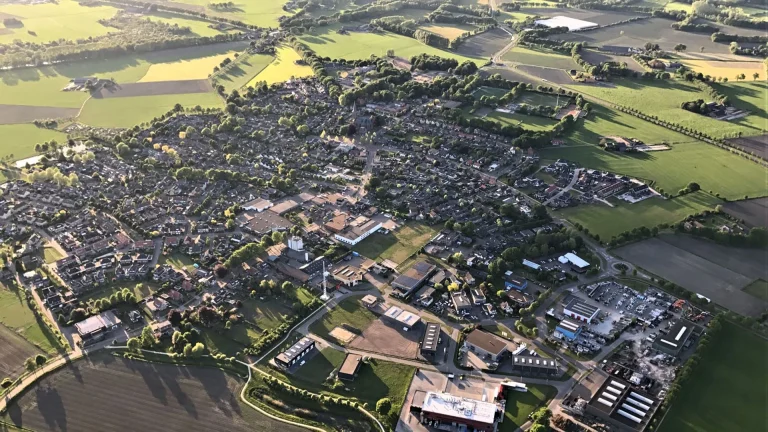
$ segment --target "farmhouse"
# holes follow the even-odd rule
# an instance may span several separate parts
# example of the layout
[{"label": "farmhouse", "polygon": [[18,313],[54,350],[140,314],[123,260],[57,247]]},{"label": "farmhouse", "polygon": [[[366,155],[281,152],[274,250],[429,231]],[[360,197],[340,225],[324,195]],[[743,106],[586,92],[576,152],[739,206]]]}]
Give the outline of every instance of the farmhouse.
[{"label": "farmhouse", "polygon": [[434,356],[436,353],[437,347],[439,343],[440,329],[440,325],[435,323],[428,323],[425,330],[422,340],[421,347],[421,351],[422,355],[429,356]]},{"label": "farmhouse", "polygon": [[76,329],[81,339],[84,346],[103,340],[108,333],[116,329],[122,322],[109,310],[98,315],[90,317],[80,322],[75,324]]},{"label": "farmhouse", "polygon": [[423,424],[427,421],[436,421],[444,425],[451,425],[457,430],[472,430],[482,432],[496,431],[499,407],[494,403],[465,398],[444,393],[429,392],[425,394],[423,403],[420,408],[420,420]]},{"label": "farmhouse", "polygon": [[573,340],[577,338],[581,331],[581,325],[574,321],[567,318],[558,323],[555,329],[555,337],[561,338],[565,338],[569,340]]},{"label": "farmhouse", "polygon": [[512,357],[512,366],[514,371],[520,373],[525,373],[537,375],[557,375],[558,371],[558,365],[556,359],[544,358],[537,356],[528,356],[516,355]]},{"label": "farmhouse", "polygon": [[628,382],[610,375],[586,405],[586,412],[606,421],[621,431],[641,431],[646,427],[659,405],[657,400],[641,391],[634,388]]},{"label": "farmhouse", "polygon": [[599,308],[588,304],[574,297],[564,308],[564,315],[578,321],[586,322],[587,324],[591,324],[596,318],[599,312]]},{"label": "farmhouse", "polygon": [[503,355],[508,352],[508,342],[493,334],[476,329],[467,335],[465,346],[470,350],[485,360],[489,360],[493,362],[498,362]]},{"label": "farmhouse", "polygon": [[338,379],[349,381],[353,381],[356,377],[361,366],[362,362],[362,356],[356,354],[348,353],[346,356],[344,361],[340,367],[338,374]]},{"label": "farmhouse", "polygon": [[569,31],[573,31],[589,29],[597,27],[598,24],[591,22],[563,16],[556,16],[551,18],[542,20],[537,20],[534,22],[538,25],[542,25],[550,28],[561,27],[567,27]]},{"label": "farmhouse", "polygon": [[671,355],[676,356],[679,354],[684,347],[695,326],[694,324],[684,319],[680,319],[668,329],[668,332],[654,342],[654,348]]},{"label": "farmhouse", "polygon": [[[288,369],[292,367],[315,348],[315,341],[307,337],[306,336],[291,346],[291,347],[274,358],[275,363],[279,366]],[[298,364],[301,366],[303,362]]]},{"label": "farmhouse", "polygon": [[423,284],[426,279],[433,273],[437,266],[424,261],[419,261],[411,266],[408,270],[398,276],[392,283],[392,287],[396,289],[403,296],[408,296],[419,287]]}]

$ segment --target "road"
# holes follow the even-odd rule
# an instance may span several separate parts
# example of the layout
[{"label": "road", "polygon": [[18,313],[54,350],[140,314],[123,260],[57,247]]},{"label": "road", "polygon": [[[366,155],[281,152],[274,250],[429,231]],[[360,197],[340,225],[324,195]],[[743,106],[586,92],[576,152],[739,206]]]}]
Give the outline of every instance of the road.
[{"label": "road", "polygon": [[546,206],[559,198],[565,193],[571,190],[573,186],[578,180],[580,175],[584,168],[575,169],[571,180],[569,184],[552,197],[542,204]]},{"label": "road", "polygon": [[34,373],[24,376],[22,380],[8,392],[4,396],[0,402],[0,414],[5,412],[8,403],[25,391],[27,387],[35,383],[38,378],[49,372],[65,366],[66,364],[71,363],[83,356],[83,352],[79,351],[77,352],[64,354],[48,361],[42,368],[36,370]]}]

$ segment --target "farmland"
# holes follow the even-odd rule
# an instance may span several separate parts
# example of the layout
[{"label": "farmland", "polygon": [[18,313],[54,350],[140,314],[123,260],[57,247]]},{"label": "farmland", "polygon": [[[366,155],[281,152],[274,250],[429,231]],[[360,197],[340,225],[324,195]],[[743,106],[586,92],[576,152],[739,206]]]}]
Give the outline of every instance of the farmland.
[{"label": "farmland", "polygon": [[301,429],[271,420],[239,402],[238,395],[243,382],[215,368],[155,364],[128,360],[103,354],[90,357],[43,379],[12,404],[3,419],[13,425],[39,431],[68,430],[105,430],[118,431],[157,430],[158,424],[171,424],[178,430],[225,430],[242,431],[252,430],[273,431],[277,430],[293,432]]},{"label": "farmland", "polygon": [[223,85],[227,91],[244,87],[256,76],[274,60],[274,57],[262,54],[248,54],[240,57],[235,65],[224,71],[214,76],[213,80],[216,85]]},{"label": "farmland", "polygon": [[536,131],[551,129],[556,123],[556,121],[549,118],[522,114],[509,114],[494,111],[494,112],[484,118],[496,121],[505,125],[509,124],[523,127],[526,129]]},{"label": "farmland", "polygon": [[724,204],[723,207],[724,211],[734,217],[745,221],[748,226],[755,227],[759,226],[768,227],[768,220],[765,215],[768,214],[768,198],[760,198],[758,199],[754,199],[739,201],[732,201]]},{"label": "farmland", "polygon": [[487,31],[477,35],[472,36],[463,42],[456,51],[459,54],[472,57],[480,57],[486,59],[490,57],[511,42],[511,36],[502,29],[496,28]]},{"label": "farmland", "polygon": [[705,210],[711,210],[721,201],[703,192],[699,192],[672,199],[664,200],[660,198],[647,199],[636,204],[621,203],[612,208],[605,205],[579,206],[556,211],[555,214],[574,222],[578,222],[590,231],[590,233],[599,235],[601,239],[607,240],[614,236],[637,227],[645,226],[650,228],[661,223],[672,223],[679,222],[687,216]]},{"label": "farmland", "polygon": [[150,96],[145,96],[118,98],[92,99],[87,102],[78,120],[88,125],[104,127],[130,127],[148,121],[169,111],[178,103],[189,108],[199,105],[204,108],[209,107],[223,107],[223,102],[215,93],[199,93],[197,94],[185,94]]},{"label": "farmland", "polygon": [[[768,104],[765,103],[768,98],[768,84],[764,81],[751,82],[730,82],[726,84],[716,84],[715,88],[719,91],[728,96],[732,104],[736,107],[750,111],[751,115],[745,118],[740,120],[739,124],[750,130],[743,135],[755,135],[768,131]],[[751,78],[751,74],[746,74],[747,76]]]},{"label": "farmland", "polygon": [[252,86],[259,82],[265,81],[268,84],[283,82],[291,78],[301,78],[314,75],[310,66],[298,65],[295,62],[300,59],[299,55],[292,48],[283,46],[278,48],[275,59],[265,67],[254,77],[250,81],[247,85]]},{"label": "farmland", "polygon": [[503,422],[500,426],[499,432],[512,432],[516,430],[528,421],[528,416],[539,407],[543,406],[556,395],[557,391],[554,387],[543,385],[528,385],[528,392],[517,392],[511,391],[507,399]]},{"label": "farmland", "polygon": [[681,235],[662,235],[657,238],[653,238],[619,248],[615,251],[617,255],[647,270],[691,291],[698,293],[727,308],[741,314],[756,316],[760,314],[768,303],[742,290],[757,279],[766,279],[765,263],[768,258],[768,252],[764,250],[735,248],[723,246],[706,240]]},{"label": "farmland", "polygon": [[[282,8],[286,1],[282,0],[258,1],[238,2],[235,8],[228,10],[219,10],[211,8],[209,0],[176,0],[176,2],[191,5],[208,14],[241,21],[250,24],[262,27],[277,27],[279,23],[278,18],[284,15],[291,15],[291,12],[286,12]],[[163,3],[156,0],[151,2]]]},{"label": "farmland", "polygon": [[12,155],[14,160],[23,159],[35,155],[34,146],[38,143],[55,139],[59,142],[64,142],[66,139],[66,135],[60,132],[54,130],[39,128],[31,124],[12,124],[10,125],[0,125],[0,136],[2,136],[4,142],[13,145],[8,145],[0,146],[0,158],[7,156]]},{"label": "farmland", "polygon": [[527,74],[548,82],[556,84],[565,85],[573,83],[571,76],[566,72],[564,70],[538,66],[528,65],[518,65],[517,69]]},{"label": "farmland", "polygon": [[640,73],[646,72],[641,65],[630,56],[613,55],[591,50],[583,50],[581,53],[582,58],[593,64],[598,64],[610,61],[620,63],[626,63],[629,70]]},{"label": "farmland", "polygon": [[574,69],[578,68],[577,64],[573,61],[571,57],[553,52],[542,50],[537,50],[520,47],[515,47],[506,53],[502,58],[503,60],[522,64],[534,65],[562,69]]},{"label": "farmland", "polygon": [[701,73],[715,77],[728,77],[731,81],[737,74],[744,73],[751,81],[754,71],[762,75],[761,79],[765,80],[766,78],[763,72],[764,68],[762,62],[756,61],[730,61],[708,60],[682,60],[681,63],[690,68],[697,73]]},{"label": "farmland", "polygon": [[7,377],[15,377],[21,373],[24,369],[24,363],[27,358],[32,357],[42,352],[33,345],[8,328],[0,324],[0,343],[3,348],[0,352],[0,376],[3,379]]},{"label": "farmland", "polygon": [[24,27],[8,29],[4,32],[0,32],[0,43],[9,43],[16,39],[32,42],[44,42],[53,41],[63,38],[72,40],[107,34],[111,29],[98,23],[98,19],[105,19],[114,16],[118,9],[110,6],[84,6],[74,0],[62,0],[55,3],[46,3],[30,5],[14,4],[3,4],[2,11],[3,13],[15,16],[22,21]]},{"label": "farmland", "polygon": [[44,352],[49,353],[53,353],[61,348],[59,341],[51,332],[45,323],[37,318],[27,304],[25,299],[24,290],[13,284],[0,285],[0,323],[5,328],[9,329]]},{"label": "farmland", "polygon": [[404,225],[386,235],[379,233],[374,234],[362,241],[353,248],[355,251],[368,258],[376,260],[383,259],[389,259],[396,263],[400,264],[426,245],[429,240],[438,232],[438,229],[426,225],[413,223]]},{"label": "farmland", "polygon": [[757,279],[745,287],[743,291],[751,295],[764,301],[768,301],[768,282],[763,279]]},{"label": "farmland", "polygon": [[[768,354],[768,343],[762,338],[733,324],[725,322],[694,369],[692,374],[684,383],[670,410],[657,430],[664,432],[739,431],[762,430],[767,421],[765,407],[768,402],[765,389],[768,385],[768,376],[764,373],[765,359]],[[718,395],[740,395],[737,397],[718,397]]]},{"label": "farmland", "polygon": [[424,25],[420,26],[420,28],[445,37],[449,39],[454,39],[466,32],[472,31],[476,27],[469,25],[456,24],[454,25],[432,24],[430,25]]}]

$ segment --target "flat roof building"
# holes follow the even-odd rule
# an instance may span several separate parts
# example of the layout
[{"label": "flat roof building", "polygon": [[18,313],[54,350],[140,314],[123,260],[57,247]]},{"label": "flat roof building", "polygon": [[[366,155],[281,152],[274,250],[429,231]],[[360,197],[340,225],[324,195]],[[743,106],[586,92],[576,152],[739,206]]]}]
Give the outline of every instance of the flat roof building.
[{"label": "flat roof building", "polygon": [[274,358],[275,363],[280,366],[287,369],[292,367],[297,364],[301,365],[300,360],[312,351],[315,347],[315,341],[307,337],[306,336],[291,346],[291,347]]},{"label": "flat roof building", "polygon": [[86,345],[100,341],[104,339],[106,334],[114,330],[121,324],[121,320],[115,316],[114,312],[106,311],[98,315],[93,316],[75,324],[75,327],[84,345]]},{"label": "flat roof building", "polygon": [[498,362],[503,355],[508,352],[508,342],[505,340],[493,334],[477,329],[475,329],[466,336],[465,344],[469,350],[473,352],[483,359],[494,362]]},{"label": "flat roof building", "polygon": [[556,333],[558,333],[563,337],[569,340],[573,340],[577,338],[581,331],[581,324],[575,321],[566,318],[561,321],[557,325],[555,329]]},{"label": "flat roof building", "polygon": [[491,432],[496,430],[499,417],[498,413],[500,409],[497,404],[455,396],[447,393],[426,392],[421,408],[421,422],[431,421],[439,423],[435,427],[439,429],[443,426],[452,426],[458,430],[473,430],[483,432]]},{"label": "flat roof building", "polygon": [[455,309],[457,313],[463,310],[468,310],[472,308],[472,305],[467,295],[459,290],[455,292],[451,293],[451,299],[453,303]]},{"label": "flat roof building", "polygon": [[667,333],[658,338],[654,343],[654,348],[671,355],[676,356],[680,353],[693,330],[694,326],[692,322],[682,319],[680,319],[670,327]]},{"label": "flat roof building", "polygon": [[361,366],[362,362],[362,356],[356,354],[348,353],[346,356],[344,361],[340,367],[338,374],[338,379],[344,380],[351,381],[355,379]]},{"label": "flat roof building", "polygon": [[431,275],[435,271],[436,266],[425,261],[420,261],[415,263],[392,282],[392,286],[404,296],[408,295],[421,286]]},{"label": "flat roof building", "polygon": [[648,424],[659,405],[659,401],[654,398],[635,388],[628,382],[610,375],[585,407],[588,414],[594,415],[610,423],[621,431],[642,431]]},{"label": "flat roof building", "polygon": [[374,220],[370,220],[360,225],[350,225],[338,233],[334,235],[334,238],[339,241],[348,245],[353,246],[357,244],[369,236],[377,231],[382,227],[382,223]]},{"label": "flat roof building", "polygon": [[438,347],[441,330],[439,325],[435,323],[428,323],[425,328],[425,331],[422,340],[421,349],[421,353],[424,355],[434,356],[436,352]]},{"label": "flat roof building", "polygon": [[579,273],[584,273],[591,264],[579,257],[573,253],[566,253],[566,254],[558,258],[558,261],[563,264],[570,263],[572,270],[573,270]]},{"label": "flat roof building", "polygon": [[557,375],[559,370],[557,360],[550,358],[545,358],[537,356],[512,355],[512,367],[515,372],[534,375],[543,375],[552,376]]},{"label": "flat roof building", "polygon": [[600,309],[585,302],[577,298],[573,298],[564,308],[564,315],[578,321],[586,322],[587,324],[591,324],[596,319]]},{"label": "flat roof building", "polygon": [[525,278],[514,275],[511,271],[507,271],[504,276],[505,289],[509,290],[512,289],[519,291],[525,290],[528,286],[528,282]]},{"label": "flat roof building", "polygon": [[409,329],[411,328],[420,322],[420,318],[419,316],[395,306],[391,306],[390,308],[385,311],[384,316],[385,317],[393,321],[397,324],[403,325]]}]

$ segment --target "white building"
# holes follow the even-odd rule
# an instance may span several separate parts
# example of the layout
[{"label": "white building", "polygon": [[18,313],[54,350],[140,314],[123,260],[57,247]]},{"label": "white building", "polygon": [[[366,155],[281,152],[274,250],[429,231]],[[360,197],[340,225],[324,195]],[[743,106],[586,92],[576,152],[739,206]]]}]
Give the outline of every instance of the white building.
[{"label": "white building", "polygon": [[382,226],[381,222],[379,222],[365,218],[368,221],[358,224],[353,223],[342,231],[334,235],[334,238],[339,241],[348,245],[353,246],[357,244],[372,234],[378,231]]},{"label": "white building", "polygon": [[288,239],[288,247],[291,249],[295,251],[302,251],[303,249],[303,240],[301,237],[297,236],[293,236]]},{"label": "white building", "polygon": [[585,322],[590,325],[597,317],[600,309],[594,306],[588,304],[574,297],[564,308],[564,315],[578,321]]},{"label": "white building", "polygon": [[583,30],[598,27],[598,24],[591,22],[563,16],[556,16],[551,18],[542,20],[538,20],[534,23],[551,28],[560,27],[567,27],[569,31]]}]

